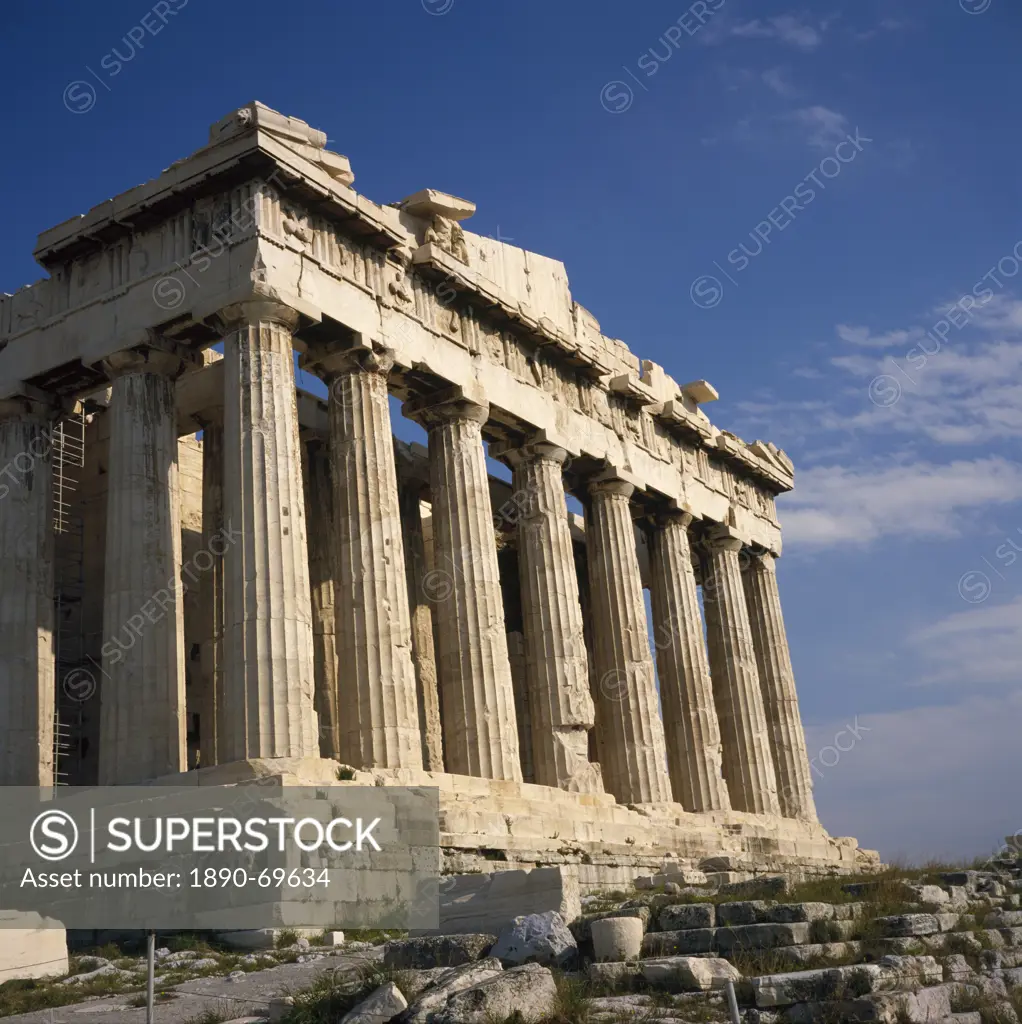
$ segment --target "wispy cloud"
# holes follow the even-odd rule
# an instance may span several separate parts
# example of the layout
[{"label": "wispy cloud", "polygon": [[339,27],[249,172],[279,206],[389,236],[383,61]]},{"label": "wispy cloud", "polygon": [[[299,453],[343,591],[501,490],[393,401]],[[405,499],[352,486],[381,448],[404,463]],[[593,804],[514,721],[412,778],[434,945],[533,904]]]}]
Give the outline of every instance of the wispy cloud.
[{"label": "wispy cloud", "polygon": [[876,26],[864,30],[852,31],[852,37],[857,41],[867,41],[881,35],[900,31],[908,28],[909,22],[891,18],[883,18],[878,22]]},{"label": "wispy cloud", "polygon": [[810,145],[820,150],[831,151],[837,144],[847,137],[851,127],[846,116],[820,104],[796,110],[787,116],[807,130],[807,140]]},{"label": "wispy cloud", "polygon": [[798,91],[789,79],[787,71],[781,67],[774,67],[762,72],[761,79],[768,88],[778,95],[784,98],[792,98],[798,95]]},{"label": "wispy cloud", "polygon": [[849,467],[838,465],[814,467],[797,474],[795,491],[781,499],[779,511],[790,551],[853,545],[865,546],[884,537],[946,538],[960,535],[968,520],[968,514],[989,506],[1022,500],[1022,466],[999,457],[992,456],[971,460],[957,460],[944,465],[926,462],[900,464],[861,464]]},{"label": "wispy cloud", "polygon": [[1019,659],[1019,651],[1022,647],[1022,596],[999,605],[976,607],[953,614],[914,632],[908,639],[919,659],[930,668],[919,681],[923,683],[953,683],[959,686],[968,686],[1009,683],[1015,685],[1022,684],[1022,666]]},{"label": "wispy cloud", "polygon": [[758,18],[731,26],[730,33],[734,37],[747,38],[770,39],[806,52],[815,50],[822,44],[824,35],[829,22],[825,21],[814,24],[796,14],[785,14],[765,19]]}]

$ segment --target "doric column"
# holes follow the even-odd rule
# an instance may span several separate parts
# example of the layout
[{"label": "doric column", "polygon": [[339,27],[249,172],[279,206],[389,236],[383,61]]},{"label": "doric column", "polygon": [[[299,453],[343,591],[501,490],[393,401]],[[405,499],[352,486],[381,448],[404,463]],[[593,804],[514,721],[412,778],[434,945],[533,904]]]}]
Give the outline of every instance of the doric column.
[{"label": "doric column", "polygon": [[769,552],[750,554],[743,578],[752,634],[778,786],[781,812],[786,817],[817,821],[809,764],[775,571],[776,556]]},{"label": "doric column", "polygon": [[703,603],[706,620],[711,677],[723,744],[723,769],[733,809],[747,812],[778,815],[780,811],[767,724],[741,575],[739,556],[743,542],[722,526],[715,529],[707,539],[703,578]]},{"label": "doric column", "polygon": [[444,772],[442,737],[437,668],[434,647],[432,614],[424,587],[428,571],[421,516],[421,486],[417,481],[399,485],[399,498],[410,616],[413,659],[417,685],[417,700],[421,730],[423,765],[427,771]]},{"label": "doric column", "polygon": [[339,671],[341,760],[358,768],[422,768],[422,749],[411,642],[411,631],[395,460],[392,437],[387,378],[394,364],[391,352],[382,349],[359,348],[316,357],[328,381],[338,573],[335,588],[336,643]]},{"label": "doric column", "polygon": [[110,432],[104,601],[103,679],[101,692],[99,785],[136,783],[185,770],[187,758],[180,503],[176,410],[174,381],[184,367],[179,355],[153,348],[119,353],[105,360],[106,371],[114,378],[109,408]]},{"label": "doric column", "polygon": [[667,770],[663,724],[660,717],[630,505],[633,486],[623,480],[609,479],[590,483],[586,527],[596,664],[596,679],[603,779],[608,790],[622,803],[659,803],[673,800]]},{"label": "doric column", "polygon": [[529,783],[536,783],[533,749],[532,720],[527,678],[525,643],[523,633],[514,630],[506,633],[515,703],[515,712],[519,743],[519,752],[523,781]]},{"label": "doric column", "polygon": [[233,541],[225,553],[224,691],[226,712],[219,753],[221,762],[255,758],[318,757],[318,728],[314,706],[314,666],[307,542],[293,363],[292,333],[297,324],[297,313],[273,302],[251,301],[220,312],[224,336],[224,519]]},{"label": "doric column", "polygon": [[219,736],[223,733],[226,708],[223,689],[224,567],[225,538],[223,495],[223,426],[221,409],[218,418],[203,418],[202,518],[203,528],[203,546],[212,560],[212,565],[200,578],[200,596],[205,632],[200,651],[202,686],[200,701],[200,765],[205,768],[219,763]]},{"label": "doric column", "polygon": [[335,639],[336,625],[335,611],[336,537],[333,484],[328,444],[318,439],[311,439],[303,444],[303,469],[309,553],[309,565],[314,644],[315,703],[319,724],[319,752],[322,757],[342,760],[342,736],[337,655]]},{"label": "doric column", "polygon": [[520,781],[522,777],[490,494],[481,429],[488,416],[488,407],[454,395],[439,402],[431,398],[408,403],[406,412],[428,429],[435,567],[430,586],[438,625],[438,660],[444,728],[447,736],[446,765],[450,773]]},{"label": "doric column", "polygon": [[656,654],[669,769],[675,799],[690,812],[729,810],[730,802],[722,771],[721,735],[715,708],[688,532],[691,514],[676,511],[662,516],[653,529],[651,551],[651,598]]},{"label": "doric column", "polygon": [[588,733],[594,723],[594,705],[590,691],[588,662],[562,475],[566,451],[550,444],[537,443],[503,453],[513,467],[513,489],[518,518],[518,562],[526,657],[525,673],[532,726],[532,756],[536,783],[575,792],[604,792],[600,769],[588,760]]},{"label": "doric column", "polygon": [[13,397],[0,402],[0,624],[0,786],[52,786],[54,781],[54,571],[53,498],[51,477],[52,425],[56,411],[47,401]]}]

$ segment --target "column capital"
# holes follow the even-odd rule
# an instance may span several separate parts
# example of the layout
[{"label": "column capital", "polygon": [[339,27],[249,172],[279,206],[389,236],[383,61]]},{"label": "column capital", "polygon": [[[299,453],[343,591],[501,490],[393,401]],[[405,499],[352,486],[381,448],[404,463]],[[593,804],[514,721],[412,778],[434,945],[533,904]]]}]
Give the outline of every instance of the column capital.
[{"label": "column capital", "polygon": [[688,507],[669,507],[658,510],[654,517],[654,525],[659,528],[677,524],[687,530],[697,517]]},{"label": "column capital", "polygon": [[132,374],[150,374],[169,377],[175,379],[183,374],[189,365],[201,365],[201,357],[197,358],[195,353],[174,344],[143,345],[136,348],[122,350],[106,356],[101,363],[104,372],[111,381]]},{"label": "column capital", "polygon": [[613,478],[591,479],[587,485],[587,491],[591,496],[602,495],[620,496],[629,500],[635,491],[635,485],[623,479],[611,477]]},{"label": "column capital", "polygon": [[750,569],[773,573],[776,571],[777,554],[772,551],[763,549],[749,549],[748,551],[748,562],[742,567]]},{"label": "column capital", "polygon": [[488,420],[490,407],[488,402],[481,398],[476,398],[466,395],[463,388],[456,386],[434,394],[413,399],[405,403],[402,410],[404,415],[414,420],[427,429],[453,422],[470,422],[482,425]]},{"label": "column capital", "polygon": [[227,333],[262,322],[270,321],[279,324],[292,332],[296,331],[299,321],[299,313],[289,306],[266,299],[252,299],[226,306],[213,315],[213,320],[221,331]]},{"label": "column capital", "polygon": [[380,375],[385,378],[389,376],[395,366],[395,353],[393,349],[375,341],[367,344],[360,343],[351,347],[325,346],[312,348],[303,362],[303,367],[323,378],[328,384],[340,377],[352,373],[368,373]]},{"label": "column capital", "polygon": [[715,524],[705,533],[704,542],[707,548],[711,550],[723,550],[739,552],[745,545],[745,541],[735,532],[733,528],[724,524]]},{"label": "column capital", "polygon": [[569,460],[569,454],[566,449],[548,441],[540,434],[520,442],[508,442],[489,445],[489,456],[504,459],[514,468],[536,461],[550,461],[562,466]]},{"label": "column capital", "polygon": [[57,418],[66,411],[65,403],[57,396],[44,392],[29,385],[24,385],[19,389],[20,393],[0,399],[0,422],[10,419],[29,419],[47,423]]}]

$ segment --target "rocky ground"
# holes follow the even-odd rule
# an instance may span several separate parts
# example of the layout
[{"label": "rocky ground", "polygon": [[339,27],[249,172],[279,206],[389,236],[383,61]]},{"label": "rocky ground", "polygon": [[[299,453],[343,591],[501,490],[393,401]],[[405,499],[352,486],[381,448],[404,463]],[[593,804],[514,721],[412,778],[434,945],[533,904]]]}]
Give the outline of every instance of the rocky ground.
[{"label": "rocky ground", "polygon": [[[700,876],[682,872],[637,879],[633,891],[586,897],[581,917],[566,923],[555,911],[521,917],[500,934],[407,938],[333,948],[296,944],[270,954],[229,955],[207,948],[163,952],[160,958],[160,987],[173,998],[157,1007],[160,1024],[210,1024],[241,1017],[293,1024],[512,1024],[543,1020],[558,1024],[743,1022],[807,1024],[865,1021],[893,1024],[1018,1024],[1022,1016],[1022,857],[1002,856],[972,870],[928,869],[794,883],[780,876],[718,886],[687,884]],[[131,1021],[139,999],[119,994],[53,1010],[41,1009],[23,1016],[53,1023]],[[48,983],[68,990],[123,971],[125,986],[136,983],[140,962],[114,959],[107,963],[78,959],[75,976]],[[15,1005],[4,994],[9,986],[0,986],[0,1009]],[[738,1017],[729,1010],[729,987],[733,990]]]}]

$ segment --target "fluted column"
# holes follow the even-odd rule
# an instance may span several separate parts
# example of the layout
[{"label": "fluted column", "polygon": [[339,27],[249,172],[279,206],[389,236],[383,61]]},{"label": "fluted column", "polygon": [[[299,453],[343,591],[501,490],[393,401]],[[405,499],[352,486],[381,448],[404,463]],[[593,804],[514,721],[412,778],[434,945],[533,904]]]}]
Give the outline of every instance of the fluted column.
[{"label": "fluted column", "polygon": [[339,699],[338,663],[335,639],[336,626],[335,609],[336,533],[333,486],[328,445],[316,438],[302,445],[305,456],[303,467],[309,552],[309,563],[314,645],[315,705],[319,722],[319,753],[324,758],[342,759],[341,723]]},{"label": "fluted column", "polygon": [[398,486],[411,627],[412,650],[417,686],[417,700],[421,730],[423,765],[427,771],[444,772],[438,680],[433,633],[432,613],[424,586],[428,572],[420,504],[420,488],[417,483]]},{"label": "fluted column", "polygon": [[226,708],[223,689],[224,567],[225,546],[223,492],[223,427],[221,410],[219,418],[203,418],[202,518],[203,522],[203,547],[209,553],[212,564],[200,579],[200,597],[206,633],[199,651],[202,676],[200,704],[200,765],[205,768],[219,763],[219,736],[223,733]]},{"label": "fluted column", "polygon": [[657,664],[670,778],[675,799],[691,812],[726,810],[731,807],[722,771],[721,735],[714,702],[688,532],[691,514],[678,512],[664,515],[658,521],[651,537],[651,599]]},{"label": "fluted column", "polygon": [[781,811],[784,816],[816,822],[817,816],[812,791],[810,769],[775,571],[776,558],[771,552],[751,553],[743,575],[748,610],[777,781]]},{"label": "fluted column", "polygon": [[594,723],[594,705],[590,691],[588,662],[562,476],[566,452],[556,446],[539,443],[505,453],[513,468],[513,488],[518,509],[518,562],[526,657],[525,672],[531,721],[533,769],[536,783],[575,792],[603,792],[603,785],[599,767],[588,760],[588,733]]},{"label": "fluted column", "polygon": [[391,427],[387,378],[394,364],[390,351],[361,348],[320,358],[328,379],[338,572],[335,593],[336,644],[339,670],[341,760],[358,767],[422,768],[422,750],[411,641],[411,632],[396,470]]},{"label": "fluted column", "polygon": [[176,409],[174,380],[182,368],[181,358],[168,352],[152,349],[119,353],[105,361],[107,372],[114,377],[109,408],[110,434],[104,600],[103,682],[101,691],[99,785],[136,783],[185,770],[187,759],[180,503]]},{"label": "fluted column", "polygon": [[224,690],[226,710],[220,762],[251,758],[318,757],[318,727],[314,706],[314,666],[308,557],[293,362],[292,333],[297,324],[297,313],[275,303],[254,301],[222,311],[221,320],[225,332],[224,511],[226,528],[239,536],[225,554]]},{"label": "fluted column", "polygon": [[754,813],[776,815],[780,813],[769,735],[741,574],[739,556],[743,541],[731,534],[727,527],[719,527],[707,539],[703,579],[703,603],[706,620],[710,671],[723,744],[723,769],[733,809]]},{"label": "fluted column", "polygon": [[533,752],[532,719],[527,678],[525,644],[524,634],[513,629],[506,634],[514,695],[516,722],[518,731],[520,763],[524,782],[536,783]]},{"label": "fluted column", "polygon": [[491,503],[481,429],[488,416],[488,407],[455,397],[441,404],[422,399],[408,404],[407,411],[428,429],[435,569],[432,590],[438,625],[438,664],[446,748],[446,764],[448,772],[495,779],[522,780],[519,747]]},{"label": "fluted column", "polygon": [[51,464],[54,409],[46,402],[21,397],[0,401],[0,617],[0,786],[52,786],[54,781],[54,564],[53,503]]},{"label": "fluted column", "polygon": [[589,484],[590,503],[586,520],[588,558],[595,641],[597,699],[599,703],[600,751],[605,786],[622,803],[653,803],[673,800],[667,770],[663,724],[660,717],[630,505],[633,485],[614,478]]}]

